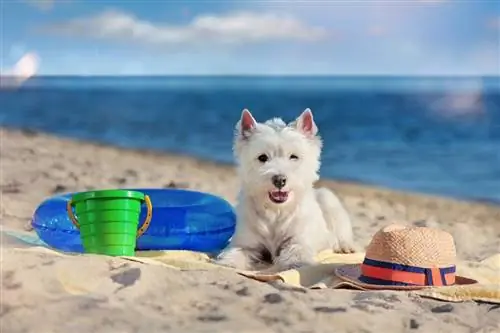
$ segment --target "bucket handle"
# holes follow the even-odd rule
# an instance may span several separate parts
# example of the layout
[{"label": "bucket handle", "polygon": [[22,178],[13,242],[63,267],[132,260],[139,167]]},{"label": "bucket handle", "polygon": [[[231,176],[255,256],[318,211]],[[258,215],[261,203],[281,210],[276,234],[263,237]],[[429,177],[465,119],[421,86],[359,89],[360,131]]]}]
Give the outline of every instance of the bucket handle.
[{"label": "bucket handle", "polygon": [[[150,199],[148,195],[144,195],[144,200],[146,204],[147,208],[147,215],[145,220],[141,227],[138,230],[137,234],[137,238],[138,238],[144,234],[148,228],[150,224],[152,216],[152,204]],[[80,229],[80,225],[73,213],[72,206],[72,200],[70,199],[67,203],[67,212],[70,219],[77,229]]]}]

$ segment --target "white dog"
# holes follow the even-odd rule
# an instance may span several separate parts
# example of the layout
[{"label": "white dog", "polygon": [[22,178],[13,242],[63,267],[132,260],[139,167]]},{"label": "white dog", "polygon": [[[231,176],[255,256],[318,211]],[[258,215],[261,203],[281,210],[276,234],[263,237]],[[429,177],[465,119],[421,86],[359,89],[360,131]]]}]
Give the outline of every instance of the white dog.
[{"label": "white dog", "polygon": [[237,213],[236,229],[228,247],[215,259],[218,263],[244,270],[258,270],[271,265],[270,270],[285,270],[313,263],[315,255],[320,251],[330,249],[342,253],[354,252],[351,221],[348,214],[337,197],[330,191],[324,188],[314,189],[313,184],[319,179],[320,157],[322,145],[311,110],[307,109],[293,122],[288,125],[279,118],[275,118],[262,123],[257,122],[246,108],[236,126],[234,151],[241,183]]}]

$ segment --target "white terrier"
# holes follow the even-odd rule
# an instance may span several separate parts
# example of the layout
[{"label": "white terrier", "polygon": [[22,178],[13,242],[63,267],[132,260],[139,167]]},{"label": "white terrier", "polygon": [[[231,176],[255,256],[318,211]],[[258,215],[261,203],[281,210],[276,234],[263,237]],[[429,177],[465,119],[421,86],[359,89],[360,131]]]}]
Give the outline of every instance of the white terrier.
[{"label": "white terrier", "polygon": [[242,270],[257,270],[272,265],[267,271],[277,271],[290,269],[313,263],[315,255],[322,250],[329,249],[342,253],[354,252],[351,221],[348,214],[337,197],[326,188],[314,189],[313,184],[319,179],[320,157],[322,144],[311,110],[307,109],[293,122],[288,125],[279,118],[275,118],[262,123],[257,122],[246,108],[236,126],[234,149],[241,186],[237,210],[237,220],[236,229],[228,247],[217,258],[216,262]]}]

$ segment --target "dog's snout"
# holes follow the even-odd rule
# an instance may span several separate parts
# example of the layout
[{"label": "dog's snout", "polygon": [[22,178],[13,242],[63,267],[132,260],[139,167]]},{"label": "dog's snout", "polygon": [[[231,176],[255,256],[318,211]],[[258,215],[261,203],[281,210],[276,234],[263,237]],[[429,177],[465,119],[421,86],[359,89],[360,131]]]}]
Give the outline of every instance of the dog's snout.
[{"label": "dog's snout", "polygon": [[281,189],[286,185],[287,177],[283,175],[274,175],[272,178],[272,182],[276,188]]}]

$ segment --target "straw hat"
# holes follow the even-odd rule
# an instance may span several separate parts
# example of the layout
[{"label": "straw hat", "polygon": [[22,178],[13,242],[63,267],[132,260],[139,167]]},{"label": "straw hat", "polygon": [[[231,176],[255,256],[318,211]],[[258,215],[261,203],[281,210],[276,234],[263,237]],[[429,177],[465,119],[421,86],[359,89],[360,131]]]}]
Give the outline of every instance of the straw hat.
[{"label": "straw hat", "polygon": [[474,280],[455,275],[456,250],[452,235],[444,231],[432,228],[424,227],[403,226],[396,224],[391,224],[378,231],[373,237],[366,250],[365,258],[362,264],[341,266],[335,270],[335,275],[350,286],[360,289],[377,289],[410,290],[441,286],[478,283]]}]

